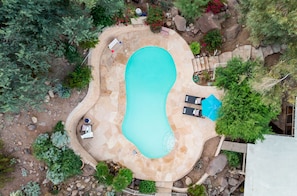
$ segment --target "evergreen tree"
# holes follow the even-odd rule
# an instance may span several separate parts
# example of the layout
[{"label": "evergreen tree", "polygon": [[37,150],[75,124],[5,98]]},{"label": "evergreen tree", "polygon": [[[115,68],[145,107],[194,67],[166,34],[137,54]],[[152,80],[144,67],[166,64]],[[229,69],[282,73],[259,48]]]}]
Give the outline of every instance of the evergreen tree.
[{"label": "evergreen tree", "polygon": [[297,5],[295,0],[240,0],[240,8],[242,16],[245,22],[251,33],[251,39],[255,44],[259,44],[262,42],[270,44],[271,43],[283,43],[287,44],[291,42],[295,42],[296,44],[297,38]]},{"label": "evergreen tree", "polygon": [[[51,81],[48,77],[48,71],[51,65],[49,63],[51,58],[64,55],[65,50],[65,41],[74,45],[91,40],[93,42],[97,37],[92,28],[92,20],[86,17],[89,13],[89,9],[81,9],[80,5],[76,4],[75,2],[69,3],[69,0],[50,0],[46,1],[32,0],[6,0],[0,2],[0,57],[1,61],[0,66],[0,112],[19,112],[20,109],[25,109],[40,105],[50,87],[46,85],[46,81]],[[81,25],[76,24],[81,22]]]}]

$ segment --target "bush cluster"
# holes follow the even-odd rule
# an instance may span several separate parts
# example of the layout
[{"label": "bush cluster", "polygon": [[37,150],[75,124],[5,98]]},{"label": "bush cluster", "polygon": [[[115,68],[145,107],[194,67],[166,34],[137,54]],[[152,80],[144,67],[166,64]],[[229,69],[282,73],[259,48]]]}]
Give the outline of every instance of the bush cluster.
[{"label": "bush cluster", "polygon": [[203,40],[206,46],[206,49],[210,52],[214,51],[214,50],[218,49],[222,46],[223,40],[222,36],[219,30],[215,29],[217,30],[212,30],[207,33],[204,37]]},{"label": "bush cluster", "polygon": [[195,41],[190,44],[190,48],[193,54],[196,55],[200,54],[200,43],[197,42]]},{"label": "bush cluster", "polygon": [[156,188],[155,181],[144,180],[140,182],[139,187],[139,192],[142,193],[147,194],[151,194],[156,192]]},{"label": "bush cluster", "polygon": [[206,191],[204,186],[202,185],[194,185],[190,187],[189,186],[188,193],[189,195],[192,196],[206,196]]},{"label": "bush cluster", "polygon": [[225,154],[227,158],[229,166],[237,168],[240,165],[241,161],[241,154],[236,152],[228,151],[223,151],[223,154]]},{"label": "bush cluster", "polygon": [[131,170],[126,168],[121,168],[116,175],[111,174],[111,173],[107,164],[106,163],[101,161],[96,166],[96,172],[95,177],[98,181],[100,183],[110,186],[114,187],[113,188],[116,192],[120,192],[124,189],[132,182],[133,178],[133,174]]},{"label": "bush cluster", "polygon": [[53,182],[54,184],[58,184],[70,177],[81,173],[81,167],[82,163],[79,156],[74,153],[68,146],[69,142],[69,138],[65,130],[64,131],[64,126],[60,120],[54,128],[53,133],[50,135],[49,133],[41,134],[37,137],[33,144],[34,155],[36,158],[45,162],[49,168],[47,172],[47,178]]},{"label": "bush cluster", "polygon": [[78,65],[73,72],[68,75],[66,79],[66,86],[67,86],[71,88],[76,88],[81,89],[87,87],[90,82],[92,78],[91,72],[91,68],[90,66],[82,65]]},{"label": "bush cluster", "polygon": [[209,2],[206,9],[206,12],[211,12],[215,14],[220,13],[222,8],[224,7],[224,5],[222,1],[220,0],[213,0]]},{"label": "bush cluster", "polygon": [[164,18],[163,9],[162,11],[161,7],[155,6],[151,6],[149,9],[146,23],[150,26],[151,31],[155,33],[159,33],[160,32],[163,25]]}]

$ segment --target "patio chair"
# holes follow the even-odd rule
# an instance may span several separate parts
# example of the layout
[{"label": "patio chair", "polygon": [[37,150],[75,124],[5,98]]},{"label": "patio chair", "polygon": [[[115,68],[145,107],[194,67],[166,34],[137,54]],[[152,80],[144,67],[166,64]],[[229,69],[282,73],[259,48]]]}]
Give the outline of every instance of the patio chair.
[{"label": "patio chair", "polygon": [[185,98],[185,102],[188,103],[194,104],[197,105],[201,105],[203,99],[205,99],[205,97],[199,97],[188,95],[186,95]]},{"label": "patio chair", "polygon": [[202,117],[202,110],[196,109],[197,108],[186,107],[186,105],[183,109],[183,114],[197,117]]},{"label": "patio chair", "polygon": [[88,125],[84,124],[83,126],[82,124],[81,131],[81,138],[84,139],[93,138],[92,126],[90,125]]}]

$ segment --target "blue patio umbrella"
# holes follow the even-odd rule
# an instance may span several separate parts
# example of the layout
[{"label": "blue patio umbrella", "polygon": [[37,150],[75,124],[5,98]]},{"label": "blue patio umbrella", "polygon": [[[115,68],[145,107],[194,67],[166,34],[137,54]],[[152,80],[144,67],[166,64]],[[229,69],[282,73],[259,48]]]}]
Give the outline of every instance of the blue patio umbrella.
[{"label": "blue patio umbrella", "polygon": [[222,104],[222,102],[216,98],[212,93],[210,96],[205,99],[202,100],[202,115],[214,121],[218,118],[218,111]]}]

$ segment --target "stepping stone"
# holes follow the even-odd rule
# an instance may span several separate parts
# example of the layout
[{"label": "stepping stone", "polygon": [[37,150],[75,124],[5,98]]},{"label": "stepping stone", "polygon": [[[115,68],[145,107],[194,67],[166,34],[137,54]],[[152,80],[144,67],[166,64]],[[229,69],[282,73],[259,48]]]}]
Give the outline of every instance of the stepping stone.
[{"label": "stepping stone", "polygon": [[214,176],[216,174],[220,172],[224,169],[227,164],[227,160],[226,155],[222,154],[221,154],[217,156],[210,162],[210,163],[206,170],[206,173],[210,175],[210,176]]},{"label": "stepping stone", "polygon": [[261,47],[261,49],[263,53],[263,57],[265,58],[270,55],[274,53],[272,48],[270,45],[266,47]]},{"label": "stepping stone", "polygon": [[196,61],[196,59],[192,59],[193,70],[194,74],[196,72],[198,72],[198,67]]},{"label": "stepping stone", "polygon": [[232,52],[225,52],[219,55],[219,62],[222,63],[226,63],[230,60],[232,59]]},{"label": "stepping stone", "polygon": [[250,59],[251,55],[251,45],[242,45],[244,46],[240,46],[233,51],[232,54],[233,57],[239,57],[243,59],[243,61],[246,61]]},{"label": "stepping stone", "polygon": [[208,70],[209,70],[209,66],[208,57],[203,57],[205,65],[205,69]]},{"label": "stepping stone", "polygon": [[199,59],[202,70],[203,70],[207,69],[205,67],[205,62],[203,57],[200,57]]},{"label": "stepping stone", "polygon": [[200,61],[200,59],[198,58],[196,58],[197,68],[198,66],[198,71],[202,71],[202,67]]},{"label": "stepping stone", "polygon": [[264,61],[264,58],[262,50],[259,48],[252,47],[251,52],[251,59],[255,60],[258,59],[261,61]]},{"label": "stepping stone", "polygon": [[215,66],[217,67],[221,65],[217,64],[219,63],[219,57],[217,56],[210,56],[208,59],[210,70],[214,70]]}]

